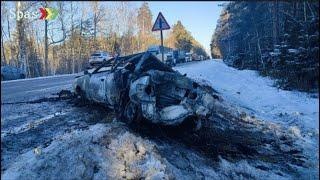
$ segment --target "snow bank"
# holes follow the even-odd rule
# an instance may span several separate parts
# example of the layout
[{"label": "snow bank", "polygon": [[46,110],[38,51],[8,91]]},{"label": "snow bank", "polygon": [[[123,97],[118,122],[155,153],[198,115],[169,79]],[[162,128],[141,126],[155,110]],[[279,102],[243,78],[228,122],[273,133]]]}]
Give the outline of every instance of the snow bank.
[{"label": "snow bank", "polygon": [[77,130],[58,137],[47,147],[39,147],[33,150],[28,151],[17,158],[15,163],[13,163],[1,176],[2,179],[71,179],[77,178],[82,179],[91,179],[94,175],[94,169],[95,165],[99,164],[102,154],[102,148],[93,142],[96,142],[107,132],[108,128],[101,124],[93,125],[87,130]]},{"label": "snow bank", "polygon": [[274,81],[268,78],[259,76],[256,71],[248,70],[238,70],[227,66],[221,61],[212,60],[208,61],[204,61],[194,64],[187,65],[175,68],[182,73],[187,73],[187,76],[199,81],[208,83],[228,100],[235,104],[245,108],[253,112],[258,117],[265,120],[268,120],[288,126],[297,126],[306,132],[318,134],[319,126],[319,98],[313,98],[307,93],[281,90],[273,86]]},{"label": "snow bank", "polygon": [[201,83],[209,84],[223,96],[225,100],[229,102],[236,107],[242,107],[247,113],[252,115],[267,122],[271,122],[280,125],[296,138],[296,144],[297,144],[304,149],[304,154],[310,162],[312,168],[307,172],[305,169],[301,170],[305,177],[310,176],[315,176],[319,177],[318,171],[319,155],[318,157],[319,147],[319,97],[315,98],[310,94],[301,92],[281,90],[273,86],[275,82],[269,78],[260,76],[256,71],[248,70],[238,70],[228,66],[221,61],[212,60],[206,61],[175,68],[182,73],[186,73],[188,77],[192,78]]},{"label": "snow bank", "polygon": [[127,132],[112,140],[109,147],[112,150],[108,152],[108,155],[111,159],[111,166],[108,166],[109,177],[116,178],[122,177],[126,179],[138,179],[142,178],[151,179],[170,179],[166,171],[166,166],[163,161],[162,157],[156,153],[155,146],[151,142],[144,140],[140,137],[135,136],[132,134]]},{"label": "snow bank", "polygon": [[[166,166],[162,158],[157,152],[153,144],[148,141],[134,135],[134,134],[126,132],[127,130],[116,125],[110,126],[103,124],[97,124],[83,130],[76,130],[57,137],[53,141],[48,147],[38,147],[25,153],[18,157],[14,163],[0,176],[4,179],[85,179],[138,179],[142,178],[147,179],[169,179],[168,171],[166,173]],[[118,131],[119,127],[122,131]]]}]

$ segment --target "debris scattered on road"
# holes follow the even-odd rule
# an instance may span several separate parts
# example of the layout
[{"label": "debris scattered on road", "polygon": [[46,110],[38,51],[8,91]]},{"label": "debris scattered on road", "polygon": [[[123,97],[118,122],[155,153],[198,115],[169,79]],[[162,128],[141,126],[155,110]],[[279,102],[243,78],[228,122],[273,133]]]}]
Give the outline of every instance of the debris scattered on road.
[{"label": "debris scattered on road", "polygon": [[52,102],[57,101],[70,99],[74,99],[75,95],[71,91],[67,90],[61,90],[61,91],[55,94],[51,94],[55,96],[41,98],[30,101],[22,101],[6,103],[1,103],[1,105],[19,104],[32,104],[46,102]]},{"label": "debris scattered on road", "polygon": [[38,147],[34,149],[33,150],[34,154],[39,155],[41,154],[41,149],[42,148]]},{"label": "debris scattered on road", "polygon": [[62,99],[69,98],[73,97],[73,93],[71,91],[67,90],[62,90],[58,93],[57,93],[60,99],[61,98]]}]

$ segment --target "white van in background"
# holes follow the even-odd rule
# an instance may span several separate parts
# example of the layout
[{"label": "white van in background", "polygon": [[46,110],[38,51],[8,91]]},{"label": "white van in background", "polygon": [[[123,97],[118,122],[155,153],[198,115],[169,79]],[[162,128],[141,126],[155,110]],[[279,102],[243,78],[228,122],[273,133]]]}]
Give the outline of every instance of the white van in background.
[{"label": "white van in background", "polygon": [[101,51],[97,51],[93,53],[92,53],[89,60],[89,64],[92,65],[101,64],[101,63],[110,59],[113,58],[109,53]]}]

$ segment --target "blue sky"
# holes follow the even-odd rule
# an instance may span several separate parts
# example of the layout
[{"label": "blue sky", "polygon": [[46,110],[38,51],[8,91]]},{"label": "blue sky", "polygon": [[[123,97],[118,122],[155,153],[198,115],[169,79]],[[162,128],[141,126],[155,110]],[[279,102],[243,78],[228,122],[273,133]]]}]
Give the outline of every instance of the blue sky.
[{"label": "blue sky", "polygon": [[[199,42],[203,45],[209,55],[210,53],[210,44],[211,38],[216,26],[217,21],[221,12],[222,8],[219,4],[226,3],[215,1],[216,2],[202,1],[193,1],[177,2],[169,1],[150,1],[148,3],[153,15],[153,22],[154,22],[160,10],[164,16],[171,27],[179,20],[180,20],[187,30],[191,32],[192,36]],[[134,2],[137,9],[140,7],[143,2],[141,1],[139,2]],[[86,3],[81,3],[82,6],[86,6]],[[8,5],[14,6],[13,2]],[[80,15],[81,13],[76,14]],[[163,34],[166,35],[166,33]]]},{"label": "blue sky", "polygon": [[[180,20],[187,30],[191,32],[192,36],[203,45],[208,54],[210,51],[210,43],[212,35],[214,32],[216,25],[218,19],[222,9],[222,7],[217,6],[223,2],[210,2],[206,1],[200,2],[191,2],[187,1],[183,2],[173,2],[163,1],[161,2],[153,1],[148,3],[150,8],[152,12],[154,22],[160,10],[164,16],[171,27],[179,20]],[[142,2],[138,5],[142,4]]]}]

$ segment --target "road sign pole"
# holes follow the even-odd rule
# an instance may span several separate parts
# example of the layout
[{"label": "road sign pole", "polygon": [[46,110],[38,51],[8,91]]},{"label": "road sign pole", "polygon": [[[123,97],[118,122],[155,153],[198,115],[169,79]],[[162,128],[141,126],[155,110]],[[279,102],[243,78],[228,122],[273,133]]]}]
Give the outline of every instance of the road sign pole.
[{"label": "road sign pole", "polygon": [[160,31],[161,37],[161,46],[162,58],[162,62],[164,62],[164,54],[163,41],[163,34],[162,30]]},{"label": "road sign pole", "polygon": [[165,19],[161,12],[160,11],[155,22],[153,26],[152,31],[159,31],[160,29],[161,40],[161,44],[160,48],[162,56],[162,62],[164,62],[164,53],[163,38],[163,34],[162,30],[165,30],[170,29],[170,26]]}]

